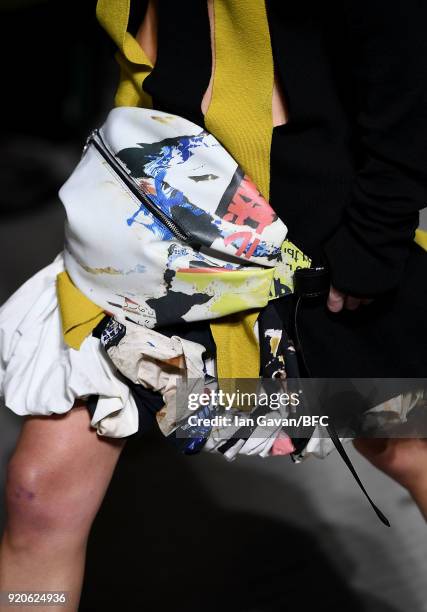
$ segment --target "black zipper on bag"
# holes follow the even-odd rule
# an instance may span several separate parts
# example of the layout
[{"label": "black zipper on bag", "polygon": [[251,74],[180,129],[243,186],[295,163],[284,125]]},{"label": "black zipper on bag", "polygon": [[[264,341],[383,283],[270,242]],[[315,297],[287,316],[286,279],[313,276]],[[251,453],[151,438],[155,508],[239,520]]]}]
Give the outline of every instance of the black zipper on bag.
[{"label": "black zipper on bag", "polygon": [[147,192],[137,185],[121,162],[117,158],[109,149],[105,143],[98,129],[94,129],[87,139],[82,155],[82,158],[91,144],[99,153],[112,169],[125,186],[138,200],[142,201],[146,208],[151,213],[179,239],[184,242],[188,243],[190,239],[187,233],[166,215],[151,199]]}]

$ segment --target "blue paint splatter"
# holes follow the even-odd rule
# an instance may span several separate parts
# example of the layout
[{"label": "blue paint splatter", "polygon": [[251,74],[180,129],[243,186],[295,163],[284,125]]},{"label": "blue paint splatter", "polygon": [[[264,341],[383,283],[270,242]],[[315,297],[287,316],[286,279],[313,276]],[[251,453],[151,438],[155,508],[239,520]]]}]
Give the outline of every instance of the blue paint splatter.
[{"label": "blue paint splatter", "polygon": [[[171,209],[175,206],[183,207],[189,210],[196,216],[206,214],[203,210],[192,204],[181,191],[170,186],[165,180],[166,175],[173,161],[178,164],[185,163],[193,154],[194,150],[202,146],[208,148],[219,145],[214,142],[206,142],[206,138],[210,134],[203,132],[195,136],[184,136],[180,138],[172,145],[166,145],[162,147],[158,155],[147,155],[147,162],[143,167],[144,173],[154,179],[154,193],[149,195],[163,213],[172,218]],[[161,238],[166,240],[172,238],[173,234],[159,222],[150,225],[142,224]],[[126,221],[129,226],[139,222],[137,217],[142,213],[146,214],[147,210],[142,203],[138,210]]]}]

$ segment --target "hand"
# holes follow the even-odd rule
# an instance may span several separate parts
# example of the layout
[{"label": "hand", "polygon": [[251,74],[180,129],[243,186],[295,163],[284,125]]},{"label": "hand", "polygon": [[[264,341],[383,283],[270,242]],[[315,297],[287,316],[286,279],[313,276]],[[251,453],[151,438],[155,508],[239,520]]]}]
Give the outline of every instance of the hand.
[{"label": "hand", "polygon": [[344,308],[349,310],[353,310],[357,309],[361,305],[372,303],[373,299],[363,298],[358,298],[351,296],[347,295],[336,289],[331,285],[327,301],[327,306],[330,311],[335,313],[339,312]]}]

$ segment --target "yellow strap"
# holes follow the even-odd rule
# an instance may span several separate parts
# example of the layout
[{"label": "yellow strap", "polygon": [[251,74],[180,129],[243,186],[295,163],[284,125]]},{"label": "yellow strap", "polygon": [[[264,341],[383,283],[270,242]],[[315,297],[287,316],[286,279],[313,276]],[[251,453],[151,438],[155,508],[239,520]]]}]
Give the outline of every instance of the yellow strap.
[{"label": "yellow strap", "polygon": [[130,9],[130,0],[98,0],[96,11],[97,19],[110,36],[127,59],[134,64],[143,65],[152,68],[151,63],[142,48],[133,36],[127,31]]},{"label": "yellow strap", "polygon": [[[270,167],[270,153],[272,133],[272,97],[274,77],[273,61],[268,22],[264,0],[247,0],[243,2],[224,0],[214,0],[215,64],[212,97],[205,118],[206,128],[215,135],[253,180],[265,198],[269,199]],[[233,316],[211,322],[210,326],[217,349],[217,368],[219,378],[258,378],[260,365],[259,348],[253,330],[259,311],[241,312]]]},{"label": "yellow strap", "polygon": [[415,242],[425,250],[427,251],[427,231],[425,230],[417,229],[416,232],[415,238]]},{"label": "yellow strap", "polygon": [[272,97],[274,77],[273,61],[266,10],[264,0],[248,0],[244,2],[225,0],[214,0],[215,68],[211,101],[205,117],[205,124],[208,130],[215,135],[253,180],[263,195],[268,201],[270,177],[269,173],[272,132]]},{"label": "yellow strap", "polygon": [[259,349],[257,340],[253,332],[253,328],[259,314],[259,310],[251,311],[227,316],[225,320],[221,319],[211,320],[210,325],[217,349],[217,375],[219,379],[236,378],[257,378],[259,374]]},{"label": "yellow strap", "polygon": [[142,85],[152,68],[152,64],[135,38],[127,31],[130,8],[130,0],[98,0],[96,11],[98,21],[114,41],[119,49],[116,58],[120,66],[120,79],[115,98],[115,106],[138,106],[152,108],[152,103],[150,96],[144,92]]},{"label": "yellow strap", "polygon": [[61,316],[63,333],[65,341],[69,346],[77,350],[79,349],[84,339],[89,335],[104,316],[104,312],[75,287],[66,271],[57,275],[57,293]]}]

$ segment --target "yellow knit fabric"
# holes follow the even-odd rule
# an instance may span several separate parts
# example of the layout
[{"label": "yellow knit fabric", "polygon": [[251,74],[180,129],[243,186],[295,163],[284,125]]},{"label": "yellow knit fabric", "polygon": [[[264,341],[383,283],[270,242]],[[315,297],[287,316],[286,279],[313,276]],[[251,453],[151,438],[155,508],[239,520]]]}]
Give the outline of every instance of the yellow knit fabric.
[{"label": "yellow knit fabric", "polygon": [[82,342],[92,331],[104,316],[104,312],[75,287],[66,271],[61,273],[57,277],[57,292],[61,316],[63,333],[65,341],[69,346],[77,350],[80,348]]},{"label": "yellow knit fabric", "polygon": [[248,0],[244,2],[225,0],[214,0],[215,64],[212,98],[205,117],[205,125],[229,151],[255,183],[265,198],[269,200],[270,168],[270,152],[273,126],[272,113],[272,97],[274,77],[272,53],[265,4],[264,0]]},{"label": "yellow knit fabric", "polygon": [[130,0],[98,0],[96,9],[97,19],[116,44],[118,48],[116,58],[120,66],[120,79],[115,98],[115,106],[136,106],[152,108],[151,97],[143,91],[142,84],[145,78],[150,72],[152,68],[152,64],[135,38],[127,31],[130,8]]},{"label": "yellow knit fabric", "polygon": [[427,231],[419,229],[416,230],[415,241],[416,243],[427,251]]}]

